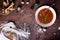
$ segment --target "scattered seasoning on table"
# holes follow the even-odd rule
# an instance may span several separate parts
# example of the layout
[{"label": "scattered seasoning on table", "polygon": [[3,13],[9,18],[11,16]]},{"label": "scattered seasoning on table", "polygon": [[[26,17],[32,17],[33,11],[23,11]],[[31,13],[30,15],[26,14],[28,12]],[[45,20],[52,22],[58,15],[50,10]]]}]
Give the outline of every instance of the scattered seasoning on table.
[{"label": "scattered seasoning on table", "polygon": [[26,4],[29,4],[29,0],[26,0]]},{"label": "scattered seasoning on table", "polygon": [[40,33],[43,33],[42,27],[41,29],[40,27],[37,31]]},{"label": "scattered seasoning on table", "polygon": [[22,9],[20,13],[23,13],[25,11],[23,10]]},{"label": "scattered seasoning on table", "polygon": [[53,35],[56,35],[56,33],[53,33]]},{"label": "scattered seasoning on table", "polygon": [[60,30],[60,27],[58,27],[58,30]]},{"label": "scattered seasoning on table", "polygon": [[44,33],[46,30],[47,29],[43,29]]},{"label": "scattered seasoning on table", "polygon": [[26,2],[26,4],[29,4],[29,2]]},{"label": "scattered seasoning on table", "polygon": [[21,2],[21,4],[24,4],[24,2]]},{"label": "scattered seasoning on table", "polygon": [[21,9],[22,8],[18,7],[17,10],[20,11]]},{"label": "scattered seasoning on table", "polygon": [[21,4],[25,4],[23,3],[26,1],[22,0]]},{"label": "scattered seasoning on table", "polygon": [[35,6],[39,5],[40,1],[41,0],[36,0],[35,2],[30,8],[33,10]]}]

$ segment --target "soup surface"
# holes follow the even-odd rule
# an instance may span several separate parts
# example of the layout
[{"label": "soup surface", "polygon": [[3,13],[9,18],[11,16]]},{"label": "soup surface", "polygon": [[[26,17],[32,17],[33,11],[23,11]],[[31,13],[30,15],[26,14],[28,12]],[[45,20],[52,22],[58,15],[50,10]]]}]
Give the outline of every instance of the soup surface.
[{"label": "soup surface", "polygon": [[41,10],[38,14],[38,18],[41,23],[46,24],[50,23],[52,21],[53,17],[53,13],[51,12],[52,11],[47,8],[45,8]]}]

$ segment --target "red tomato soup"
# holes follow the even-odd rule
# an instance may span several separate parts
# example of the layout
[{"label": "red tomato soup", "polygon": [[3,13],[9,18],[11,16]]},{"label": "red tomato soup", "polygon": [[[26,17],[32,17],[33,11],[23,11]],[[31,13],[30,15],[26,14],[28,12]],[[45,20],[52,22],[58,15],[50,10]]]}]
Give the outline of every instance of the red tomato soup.
[{"label": "red tomato soup", "polygon": [[47,24],[51,22],[53,18],[53,13],[51,12],[52,11],[47,8],[45,8],[43,9],[40,11],[39,10],[38,17],[39,21],[44,24]]}]

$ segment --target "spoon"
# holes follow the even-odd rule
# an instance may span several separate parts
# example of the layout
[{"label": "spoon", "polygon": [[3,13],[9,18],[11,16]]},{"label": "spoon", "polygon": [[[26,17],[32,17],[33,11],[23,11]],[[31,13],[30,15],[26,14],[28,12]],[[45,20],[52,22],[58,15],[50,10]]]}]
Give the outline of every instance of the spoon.
[{"label": "spoon", "polygon": [[[54,3],[50,6],[49,7],[49,8],[54,6],[56,4]],[[49,10],[48,9],[44,11],[46,12],[45,13]]]}]

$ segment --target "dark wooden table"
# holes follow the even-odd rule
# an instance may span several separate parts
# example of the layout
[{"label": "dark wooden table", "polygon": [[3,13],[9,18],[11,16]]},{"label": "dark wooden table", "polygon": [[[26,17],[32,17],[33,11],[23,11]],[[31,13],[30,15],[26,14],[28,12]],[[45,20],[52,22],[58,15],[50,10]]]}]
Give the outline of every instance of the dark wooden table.
[{"label": "dark wooden table", "polygon": [[[5,21],[13,20],[16,24],[17,27],[19,27],[19,25],[24,24],[25,22],[30,29],[31,34],[29,40],[60,40],[60,31],[58,30],[58,27],[60,27],[60,0],[56,0],[54,1],[55,4],[53,7],[56,10],[57,17],[55,23],[51,26],[47,28],[47,31],[41,34],[39,32],[36,31],[41,27],[36,23],[36,21],[35,21],[35,13],[38,7],[45,4],[45,5],[48,5],[48,4],[50,5],[50,4],[52,4],[50,1],[50,0],[41,0],[40,3],[38,6],[35,6],[33,10],[30,8],[34,4],[35,0],[30,0],[30,4],[28,5],[27,4],[22,5],[23,7],[22,7],[22,10],[24,10],[23,12],[20,11],[19,12],[16,10],[10,13],[10,14],[4,16],[0,16],[0,24],[5,22]],[[21,2],[21,0],[15,0],[15,6],[14,7],[15,7],[15,9],[17,9],[17,7],[18,5],[21,5],[20,2]],[[53,34],[56,33],[56,35]],[[52,0],[51,0],[52,1]]]}]

